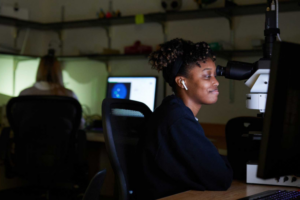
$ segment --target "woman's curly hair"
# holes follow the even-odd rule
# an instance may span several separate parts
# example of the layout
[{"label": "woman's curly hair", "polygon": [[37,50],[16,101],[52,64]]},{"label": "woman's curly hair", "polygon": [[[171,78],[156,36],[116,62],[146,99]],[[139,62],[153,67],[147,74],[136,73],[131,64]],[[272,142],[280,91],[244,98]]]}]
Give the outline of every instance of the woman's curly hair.
[{"label": "woman's curly hair", "polygon": [[170,77],[175,79],[176,78],[169,75],[172,73],[172,68],[176,59],[180,58],[183,62],[177,75],[187,76],[190,69],[196,65],[201,67],[198,61],[203,62],[207,62],[205,61],[209,58],[214,61],[217,59],[207,43],[204,42],[194,43],[190,41],[177,38],[170,41],[160,45],[160,49],[151,53],[149,57],[149,62],[152,66],[152,68],[159,71],[163,70],[163,74],[164,78],[169,84],[173,89],[174,92],[175,90],[174,80],[170,80],[169,81]]}]

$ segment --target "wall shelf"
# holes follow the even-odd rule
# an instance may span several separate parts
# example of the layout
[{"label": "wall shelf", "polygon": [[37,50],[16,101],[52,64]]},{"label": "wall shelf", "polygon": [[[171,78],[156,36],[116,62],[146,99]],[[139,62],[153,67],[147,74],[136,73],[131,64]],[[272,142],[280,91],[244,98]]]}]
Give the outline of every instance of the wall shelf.
[{"label": "wall shelf", "polygon": [[[110,55],[92,54],[88,54],[90,55],[68,56],[58,56],[58,59],[62,61],[75,60],[79,60],[83,59],[84,60],[88,59],[92,60],[96,60],[104,62],[119,60],[129,60],[144,59],[148,59],[148,54],[136,54],[132,55],[128,54],[118,54]],[[258,49],[259,50],[233,50],[215,51],[216,56],[221,58],[228,59],[232,58],[233,57],[247,57],[258,56],[262,56],[263,54],[262,50]],[[13,53],[5,52],[0,52],[0,58],[14,58],[24,60],[32,59],[36,59],[40,57],[41,56],[29,55],[22,55]]]},{"label": "wall shelf", "polygon": [[[107,55],[95,54],[91,54],[91,55],[71,56],[59,56],[58,58],[63,61],[65,60],[80,59],[88,59],[101,61],[105,62],[117,60],[125,60],[148,59],[148,54],[127,55],[125,54]],[[219,51],[215,51],[216,56],[221,58],[228,59],[232,58],[233,57],[247,57],[258,56],[262,56],[263,54],[262,50],[258,49],[259,50],[229,50]]]},{"label": "wall shelf", "polygon": [[130,60],[143,59],[147,59],[149,54],[138,54],[134,55],[118,54],[109,55],[93,54],[88,54],[90,55],[71,56],[59,56],[58,59],[62,61],[65,61],[77,59],[88,59],[101,61],[106,62],[116,60]]},{"label": "wall shelf", "polygon": [[0,58],[12,58],[19,61],[26,60],[38,59],[39,57],[40,56],[30,55],[22,55],[14,53],[6,52],[4,52],[0,51]]},{"label": "wall shelf", "polygon": [[[202,9],[186,11],[164,13],[160,13],[148,14],[144,15],[145,23],[150,23],[157,22],[159,23],[169,21],[189,20],[194,19],[211,18],[222,17],[231,18],[229,17],[248,15],[261,14],[265,13],[266,4],[257,4],[253,5],[246,5],[226,8]],[[78,28],[97,27],[105,27],[117,25],[135,24],[135,16],[127,16],[118,18],[104,19],[97,19],[83,20],[62,22],[52,23],[42,23],[38,22],[21,20],[2,16],[0,16],[0,24],[5,25],[14,26],[20,28],[28,28],[40,30],[51,30],[56,31],[64,29]],[[300,0],[294,1],[280,2],[280,12],[285,12],[300,11]]]}]

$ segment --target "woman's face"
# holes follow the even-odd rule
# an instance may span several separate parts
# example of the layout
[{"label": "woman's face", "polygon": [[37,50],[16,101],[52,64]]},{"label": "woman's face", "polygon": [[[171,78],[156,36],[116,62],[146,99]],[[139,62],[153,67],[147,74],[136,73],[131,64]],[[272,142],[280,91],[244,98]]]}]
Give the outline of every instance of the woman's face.
[{"label": "woman's face", "polygon": [[216,78],[216,66],[214,62],[210,59],[207,59],[205,63],[201,62],[199,62],[199,63],[201,67],[198,67],[197,65],[190,70],[187,78],[185,78],[185,82],[188,89],[186,92],[190,98],[197,103],[202,104],[213,104],[217,102],[219,93],[218,88],[219,83]]}]

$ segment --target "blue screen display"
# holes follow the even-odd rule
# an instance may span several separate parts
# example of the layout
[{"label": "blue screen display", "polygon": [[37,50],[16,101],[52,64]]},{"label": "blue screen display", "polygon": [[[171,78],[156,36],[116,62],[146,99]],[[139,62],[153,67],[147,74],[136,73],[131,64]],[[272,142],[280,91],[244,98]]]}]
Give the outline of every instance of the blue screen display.
[{"label": "blue screen display", "polygon": [[127,95],[127,90],[126,86],[122,83],[118,83],[117,85],[116,83],[112,89],[111,95],[113,99],[114,98],[125,99]]}]

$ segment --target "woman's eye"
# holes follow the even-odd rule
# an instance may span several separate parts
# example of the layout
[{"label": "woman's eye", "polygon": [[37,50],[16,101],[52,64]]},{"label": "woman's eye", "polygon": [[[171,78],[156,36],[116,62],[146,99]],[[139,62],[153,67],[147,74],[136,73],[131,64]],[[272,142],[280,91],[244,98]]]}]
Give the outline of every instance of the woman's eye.
[{"label": "woman's eye", "polygon": [[211,78],[211,75],[206,75],[203,77],[207,79]]}]

